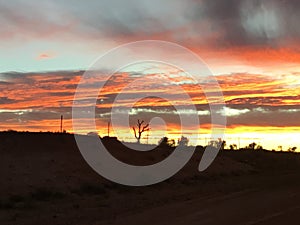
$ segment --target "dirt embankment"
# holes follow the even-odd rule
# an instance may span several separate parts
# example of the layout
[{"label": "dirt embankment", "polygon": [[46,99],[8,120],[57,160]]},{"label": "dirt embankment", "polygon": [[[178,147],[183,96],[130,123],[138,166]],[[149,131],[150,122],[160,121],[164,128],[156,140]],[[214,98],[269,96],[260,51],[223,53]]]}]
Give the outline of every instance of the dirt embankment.
[{"label": "dirt embankment", "polygon": [[[85,224],[144,224],[253,224],[299,224],[300,217],[297,213],[300,205],[300,159],[298,154],[260,151],[222,151],[209,169],[201,173],[197,169],[204,149],[198,148],[189,163],[176,175],[165,182],[147,187],[128,187],[116,184],[106,180],[94,172],[83,159],[77,147],[73,136],[68,134],[22,133],[0,133],[0,173],[1,177],[0,194],[0,224]],[[110,148],[113,155],[123,161],[138,165],[151,164],[159,161],[169,155],[173,149],[159,148],[145,154],[130,151],[117,142],[106,143]]]}]

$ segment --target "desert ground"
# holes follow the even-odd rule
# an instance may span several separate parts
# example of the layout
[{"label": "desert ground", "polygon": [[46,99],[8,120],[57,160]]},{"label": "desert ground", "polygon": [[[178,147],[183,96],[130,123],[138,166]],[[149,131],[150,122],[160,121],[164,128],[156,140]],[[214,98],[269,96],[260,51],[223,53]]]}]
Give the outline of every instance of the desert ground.
[{"label": "desert ground", "polygon": [[[163,225],[167,224],[178,225],[225,225],[229,224],[260,225],[300,224],[300,154],[294,153],[264,151],[266,150],[221,151],[211,166],[205,172],[199,172],[197,168],[203,152],[203,148],[197,148],[190,162],[179,172],[171,178],[161,183],[145,187],[129,187],[114,183],[105,179],[92,170],[82,157],[77,147],[73,135],[67,134],[12,132],[0,132],[0,171],[1,175],[0,196],[0,224],[7,225],[47,225],[54,224],[65,225],[69,224],[82,225],[107,225],[112,224],[125,225]],[[136,165],[151,164],[159,161],[168,155],[173,149],[160,147],[148,152],[133,152],[123,147],[121,143],[114,141],[107,141],[106,145],[110,148],[113,155],[123,161]]]}]

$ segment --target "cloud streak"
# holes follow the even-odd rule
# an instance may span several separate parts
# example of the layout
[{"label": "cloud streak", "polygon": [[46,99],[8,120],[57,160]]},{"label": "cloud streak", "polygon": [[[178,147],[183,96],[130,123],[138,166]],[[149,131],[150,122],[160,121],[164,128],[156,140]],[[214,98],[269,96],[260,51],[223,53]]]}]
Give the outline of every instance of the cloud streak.
[{"label": "cloud streak", "polygon": [[[297,121],[300,121],[299,114],[299,88],[288,89],[288,87],[291,76],[287,79],[277,78],[255,74],[229,74],[217,76],[217,78],[221,86],[227,106],[224,112],[228,117],[228,126],[240,125],[279,126],[300,126]],[[71,119],[71,110],[76,86],[83,72],[53,72],[49,73],[28,73],[24,74],[14,73],[10,73],[2,74],[10,85],[0,84],[1,93],[0,98],[1,109],[0,116],[7,128],[18,125],[23,126],[35,121],[52,120],[56,121],[61,114],[65,114],[67,119]],[[167,115],[169,119],[175,118],[177,115],[172,106],[165,100],[153,97],[157,93],[165,95],[165,99],[171,99],[175,100],[178,106],[185,107],[185,102],[181,101],[179,93],[170,90],[176,90],[176,82],[167,86],[156,84],[157,78],[153,80],[149,78],[149,82],[143,85],[151,88],[147,89],[143,88],[138,85],[134,85],[129,89],[122,89],[130,82],[134,83],[134,79],[137,79],[136,72],[130,73],[121,72],[106,84],[99,96],[97,103],[96,112],[103,121],[107,120],[112,105],[117,106],[126,110],[128,103],[139,97],[139,94],[144,95],[150,90],[152,94],[138,103],[135,107],[139,106],[140,110],[136,109],[132,115],[143,115],[150,120],[153,117],[158,115],[163,117]],[[190,84],[183,84],[183,87],[192,98],[196,106],[200,118],[204,124],[210,122],[209,108],[203,92],[196,85]],[[85,90],[87,100],[89,97],[89,90],[94,89],[96,80],[91,81],[91,85]],[[124,98],[116,104],[115,99],[121,90]],[[100,74],[98,82],[102,82]],[[149,74],[150,77],[155,75]],[[175,80],[179,79],[175,76]]]}]

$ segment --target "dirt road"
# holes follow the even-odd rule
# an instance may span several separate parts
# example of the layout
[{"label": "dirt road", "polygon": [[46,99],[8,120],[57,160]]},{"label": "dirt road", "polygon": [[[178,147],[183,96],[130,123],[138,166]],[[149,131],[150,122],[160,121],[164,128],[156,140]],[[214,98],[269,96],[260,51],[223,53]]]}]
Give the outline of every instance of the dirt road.
[{"label": "dirt road", "polygon": [[[144,211],[120,217],[114,221],[107,221],[107,223],[119,224],[146,225],[150,224],[163,225],[167,224],[178,225],[218,225],[222,224],[257,225],[271,225],[294,224],[300,224],[300,217],[299,213],[300,207],[300,189],[287,187],[283,188],[279,188],[274,187],[273,189],[256,190],[254,189],[230,194],[223,196],[211,196],[204,198],[194,196],[192,200],[168,204],[158,207],[144,210]],[[98,224],[104,224],[103,222]]]}]

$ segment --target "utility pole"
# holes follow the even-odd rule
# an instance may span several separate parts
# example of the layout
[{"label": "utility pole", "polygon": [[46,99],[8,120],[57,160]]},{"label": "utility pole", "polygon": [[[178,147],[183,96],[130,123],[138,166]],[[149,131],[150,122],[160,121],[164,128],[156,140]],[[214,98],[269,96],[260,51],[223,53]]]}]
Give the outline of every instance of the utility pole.
[{"label": "utility pole", "polygon": [[110,135],[110,125],[111,121],[109,119],[107,128],[108,138]]},{"label": "utility pole", "polygon": [[147,137],[146,135],[147,139],[145,140],[147,140],[147,144],[148,146],[149,137],[150,127],[147,132]]},{"label": "utility pole", "polygon": [[60,126],[60,133],[63,133],[63,115],[61,115]]}]

